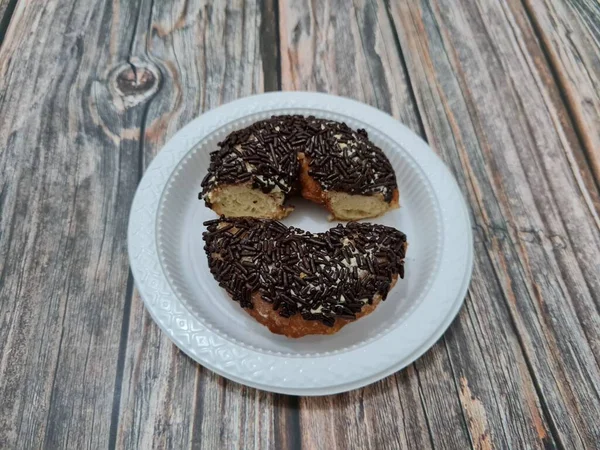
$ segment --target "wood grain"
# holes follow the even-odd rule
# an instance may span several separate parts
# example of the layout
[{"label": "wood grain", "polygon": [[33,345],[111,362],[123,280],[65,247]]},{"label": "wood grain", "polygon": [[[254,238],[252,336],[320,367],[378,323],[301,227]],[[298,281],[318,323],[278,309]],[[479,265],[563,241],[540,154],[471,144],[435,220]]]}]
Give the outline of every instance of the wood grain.
[{"label": "wood grain", "polygon": [[[125,237],[128,209],[137,183],[146,164],[175,131],[200,112],[243,95],[262,91],[264,81],[258,30],[261,19],[257,5],[243,2],[220,3],[218,7],[198,2],[122,4],[118,2],[97,4],[95,8],[56,1],[40,9],[27,4],[14,15],[16,33],[9,36],[0,54],[3,98],[0,107],[1,116],[12,119],[1,124],[3,177],[2,182],[2,248],[0,304],[2,357],[0,367],[0,443],[28,448],[40,446],[88,448],[115,447],[169,448],[184,444],[206,449],[227,445],[233,439],[262,448],[294,439],[286,420],[295,415],[293,399],[262,393],[225,382],[183,356],[150,320],[128,277]],[[30,23],[36,23],[34,38],[26,39]],[[228,35],[222,42],[206,37]]]},{"label": "wood grain", "polygon": [[[384,1],[178,0],[170,2],[105,0],[98,2],[0,0],[0,24],[11,24],[0,49],[0,399],[0,448],[358,448],[362,449],[493,448],[594,448],[600,440],[600,322],[599,61],[599,5],[589,0]],[[126,256],[126,225],[135,187],[149,162],[176,131],[200,113],[239,97],[279,88],[317,90],[351,97],[387,111],[424,137],[452,169],[470,205],[475,237],[475,268],[466,304],[450,329],[434,347],[409,368],[361,390],[319,398],[300,398],[265,393],[230,382],[199,366],[182,354],[154,324],[134,287]]]},{"label": "wood grain", "polygon": [[525,0],[533,24],[540,37],[541,42],[552,66],[559,86],[573,118],[573,124],[579,135],[598,183],[600,184],[600,2],[593,0],[572,0],[568,1],[546,0]]},{"label": "wood grain", "polygon": [[2,44],[3,40],[8,28],[17,0],[0,0],[0,45]]},{"label": "wood grain", "polygon": [[[350,9],[342,2],[333,1],[315,2],[291,2],[279,1],[282,66],[282,84],[284,89],[316,90],[351,97],[380,108],[399,117],[415,131],[420,132],[421,126],[385,9],[367,2],[355,2]],[[411,368],[411,376],[391,377],[365,389],[336,396],[316,398],[301,398],[300,405],[302,446],[310,449],[333,448],[426,448],[432,444],[426,411],[421,398],[423,394],[416,370]],[[441,380],[449,380],[448,384],[439,383],[441,396],[450,399],[445,420],[459,419],[451,422],[455,426],[456,442],[468,446],[468,436],[461,415],[460,407],[452,380],[436,371]],[[403,432],[398,423],[406,424],[407,431]]]},{"label": "wood grain", "polygon": [[[13,15],[10,30],[0,50],[0,164],[2,176],[0,180],[0,349],[0,446],[10,448],[64,447],[91,448],[107,447],[121,327],[128,276],[125,233],[129,206],[138,180],[138,143],[123,134],[140,122],[141,110],[123,107],[123,99],[109,89],[111,70],[125,60],[134,29],[110,20],[114,5],[48,1],[42,5],[20,1]],[[104,107],[105,122],[94,120]],[[123,17],[135,14],[121,4]]]},{"label": "wood grain", "polygon": [[11,2],[11,0],[0,0],[0,20],[4,20],[5,15],[10,14],[12,14],[12,11],[8,13],[9,5]]},{"label": "wood grain", "polygon": [[[247,388],[226,380],[199,366],[179,351],[153,322],[136,292],[131,303],[131,313],[128,320],[121,393],[115,431],[117,448],[223,448],[285,448],[293,442],[297,418],[294,399]],[[271,48],[262,41],[274,42],[264,21],[273,20],[273,10],[261,3],[236,1],[210,3],[186,1],[144,3],[137,36],[132,46],[131,57],[137,61],[157,67],[164,76],[161,88],[149,103],[142,127],[141,151],[146,165],[177,130],[204,111],[240,97],[276,88],[277,76],[265,75],[265,67],[272,69],[277,65]],[[275,32],[272,21],[270,33]]]},{"label": "wood grain", "polygon": [[[515,330],[505,325],[510,320],[505,308],[499,310],[494,303],[484,310],[476,303],[468,308],[478,312],[481,317],[463,312],[448,335],[410,369],[365,389],[334,397],[301,399],[302,445],[311,448],[442,448],[493,447],[504,448],[509,443],[530,442],[530,446],[552,444],[549,430],[519,346]],[[294,8],[285,9],[286,2],[280,2],[283,80],[283,88],[314,89],[343,94],[371,104],[391,113],[418,132],[422,128],[411,95],[411,88],[404,74],[402,55],[392,50],[395,38],[385,6],[381,4],[355,2],[353,11],[346,11],[340,3],[330,2],[304,4],[294,3]],[[482,271],[491,269],[485,258],[478,262],[472,287],[483,296],[496,297],[500,291],[497,282],[489,285]],[[349,70],[336,64],[341,55],[353,54],[356,66]],[[345,77],[339,93],[336,85],[326,78],[327,74],[335,80],[335,73]],[[513,386],[511,401],[506,401],[503,390],[507,383]],[[478,322],[499,332],[489,338]],[[323,78],[315,77],[310,70],[311,66],[322,68]],[[498,354],[489,364],[482,363],[488,354]],[[334,38],[323,39],[324,30],[332,30]],[[514,368],[505,368],[504,361],[518,361]],[[344,434],[335,432],[350,421]],[[459,171],[461,160],[453,162]],[[513,427],[506,426],[506,421],[515,423]]]},{"label": "wood grain", "polygon": [[350,5],[346,2],[331,0],[319,2],[307,1],[288,2],[279,0],[282,77],[282,90],[311,90],[332,93],[360,100],[402,118],[409,127],[417,132],[421,132],[416,106],[411,96],[400,54],[384,9],[368,1],[356,1]]},{"label": "wood grain", "polygon": [[[473,5],[459,2],[451,8],[445,2],[408,2],[390,3],[390,11],[397,30],[429,142],[450,165],[471,205],[476,233],[476,267],[466,308],[448,336],[449,352],[460,378],[461,396],[467,417],[478,419],[469,427],[474,444],[488,425],[491,429],[484,446],[497,436],[504,434],[508,443],[526,442],[540,446],[557,444],[569,448],[593,447],[599,438],[598,422],[589,419],[600,409],[598,357],[598,292],[600,255],[598,215],[591,199],[596,195],[583,181],[573,154],[582,151],[570,133],[565,108],[521,3],[480,1]],[[451,337],[472,327],[479,349],[463,350],[472,340]],[[483,385],[477,386],[471,374],[482,370],[489,371],[490,378],[482,377]],[[468,359],[480,353],[483,364],[467,364]],[[484,398],[495,392],[495,401],[489,405]]]}]

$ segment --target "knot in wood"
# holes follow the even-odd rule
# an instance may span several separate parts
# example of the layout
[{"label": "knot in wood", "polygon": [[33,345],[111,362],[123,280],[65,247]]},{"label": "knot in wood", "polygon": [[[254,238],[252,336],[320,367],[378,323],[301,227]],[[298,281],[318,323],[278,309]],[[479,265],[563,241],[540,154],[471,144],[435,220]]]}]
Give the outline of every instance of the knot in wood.
[{"label": "knot in wood", "polygon": [[120,98],[121,105],[126,108],[134,106],[147,100],[153,96],[158,90],[160,86],[160,71],[156,66],[137,60],[120,65],[112,71],[110,86],[111,90],[116,97]]},{"label": "knot in wood", "polygon": [[116,82],[119,90],[123,96],[140,94],[146,91],[150,91],[157,82],[155,75],[148,69],[141,67],[136,68],[135,66],[130,65],[130,66],[122,69],[117,75]]}]

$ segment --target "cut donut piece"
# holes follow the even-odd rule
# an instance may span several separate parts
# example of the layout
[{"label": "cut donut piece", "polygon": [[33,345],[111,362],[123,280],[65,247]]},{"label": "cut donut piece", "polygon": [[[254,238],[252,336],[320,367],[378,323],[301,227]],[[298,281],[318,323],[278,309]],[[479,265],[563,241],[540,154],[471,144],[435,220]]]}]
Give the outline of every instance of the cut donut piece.
[{"label": "cut donut piece", "polygon": [[228,217],[251,217],[281,219],[291,212],[291,207],[284,206],[287,199],[298,191],[307,199],[321,204],[328,208],[333,218],[341,220],[355,220],[380,216],[389,210],[399,207],[399,193],[393,168],[382,150],[369,141],[365,130],[353,130],[343,123],[311,117],[295,116],[275,116],[229,134],[219,145],[220,149],[212,153],[210,166],[202,185],[200,197],[215,211]]},{"label": "cut donut piece", "polygon": [[313,334],[333,334],[349,323],[372,312],[387,295],[398,279],[404,277],[404,259],[407,246],[406,235],[394,228],[373,224],[350,222],[345,226],[339,225],[324,233],[311,233],[292,227],[287,227],[277,221],[261,219],[230,219],[222,218],[206,222],[207,230],[203,235],[210,270],[220,286],[254,318],[275,333],[295,338]]},{"label": "cut donut piece", "polygon": [[399,194],[398,189],[393,189],[391,201],[387,202],[383,194],[379,192],[368,195],[353,194],[341,191],[329,190],[324,190],[319,183],[311,176],[310,159],[305,154],[301,152],[298,157],[300,162],[300,180],[302,197],[314,202],[324,205],[330,211],[332,219],[343,220],[347,221],[378,217],[384,214],[391,209],[395,209],[399,207]]},{"label": "cut donut piece", "polygon": [[266,193],[259,189],[253,189],[251,183],[243,183],[241,184],[225,184],[217,186],[211,190],[206,199],[207,203],[217,214],[232,218],[239,217],[252,217],[282,219],[286,217],[294,208],[284,206],[285,196],[282,191]]}]

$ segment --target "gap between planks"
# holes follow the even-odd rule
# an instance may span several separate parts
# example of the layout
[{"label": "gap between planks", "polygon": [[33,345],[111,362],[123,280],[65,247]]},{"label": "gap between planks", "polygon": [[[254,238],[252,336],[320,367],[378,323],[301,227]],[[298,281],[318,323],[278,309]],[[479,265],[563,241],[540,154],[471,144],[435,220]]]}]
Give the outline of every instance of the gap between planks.
[{"label": "gap between planks", "polygon": [[15,10],[18,0],[0,0],[0,48],[8,31],[9,26]]}]

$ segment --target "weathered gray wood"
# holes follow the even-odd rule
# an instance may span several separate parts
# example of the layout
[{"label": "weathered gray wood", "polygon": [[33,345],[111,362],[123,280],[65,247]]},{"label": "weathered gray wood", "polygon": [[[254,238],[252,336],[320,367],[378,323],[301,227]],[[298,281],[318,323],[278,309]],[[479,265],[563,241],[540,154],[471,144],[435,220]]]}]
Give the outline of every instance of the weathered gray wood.
[{"label": "weathered gray wood", "polygon": [[[9,0],[0,0],[0,21],[4,20],[5,16],[7,13],[7,12],[9,5],[12,2]],[[13,13],[11,12],[10,12],[11,14]]]},{"label": "weathered gray wood", "polygon": [[394,384],[394,377],[359,390],[339,395],[312,399],[301,398],[301,439],[302,448],[315,449],[329,449],[333,448],[350,449],[390,449],[407,448],[424,449],[431,448],[429,435],[424,415],[420,408],[420,402],[416,375],[412,367],[406,371],[407,383],[399,388]]},{"label": "weathered gray wood", "polygon": [[[240,448],[251,449],[282,448],[293,443],[297,417],[292,398],[262,392],[230,382],[201,367],[181,353],[155,325],[136,294],[131,305],[126,344],[116,435],[116,448]],[[272,45],[274,35],[269,36],[266,21],[270,20],[271,33],[275,32],[273,24],[273,10],[257,2],[228,1],[209,4],[198,1],[178,1],[174,2],[154,2],[151,8],[144,9],[138,24],[143,27],[132,47],[132,56],[137,61],[157,67],[165,75],[159,91],[150,101],[144,123],[142,147],[145,166],[177,130],[204,111],[240,97],[276,88],[277,74],[266,74],[264,69],[273,70],[276,66],[272,50],[263,40]]]},{"label": "weathered gray wood", "polygon": [[412,129],[420,133],[420,125],[414,102],[410,94],[400,55],[384,9],[369,1],[356,1],[352,4],[338,0],[315,2],[306,0],[291,2],[279,0],[282,77],[283,90],[312,90],[330,93],[358,99],[401,118]]},{"label": "weathered gray wood", "polygon": [[8,28],[11,19],[17,2],[17,0],[0,0],[0,45],[1,45]]},{"label": "weathered gray wood", "polygon": [[[429,142],[451,166],[471,204],[476,234],[476,266],[470,295],[458,321],[447,336],[448,347],[474,444],[483,436],[485,446],[502,434],[507,443],[520,448],[522,442],[541,447],[555,439],[567,448],[593,447],[600,440],[600,427],[594,418],[600,412],[598,354],[600,239],[598,215],[592,200],[598,196],[584,180],[576,159],[580,151],[561,98],[521,3],[482,0],[475,3],[459,2],[392,2],[389,7],[402,47]],[[489,378],[477,376],[478,372],[488,373]]]},{"label": "weathered gray wood", "polygon": [[[313,89],[347,96],[373,105],[394,115],[417,132],[421,132],[420,122],[385,8],[377,3],[356,1],[350,8],[346,2],[333,1],[321,2],[280,2],[280,28],[282,61],[283,89]],[[302,445],[312,448],[428,448],[432,440],[428,426],[428,407],[437,407],[436,396],[445,400],[438,416],[452,431],[453,440],[445,440],[447,446],[469,447],[468,435],[451,373],[445,349],[443,342],[434,353],[439,364],[430,366],[433,383],[430,390],[424,391],[417,371],[412,369],[397,377],[392,377],[365,389],[334,397],[301,399],[301,415]]]},{"label": "weathered gray wood", "polygon": [[[142,109],[123,106],[123,99],[109,89],[111,70],[126,60],[134,29],[126,22],[136,15],[135,5],[62,1],[38,2],[19,2],[0,52],[0,193],[0,399],[0,446],[7,448],[102,448],[108,445],[121,325],[127,286],[126,230],[129,206],[138,180],[138,143],[124,132],[139,125]],[[117,22],[112,15],[118,5],[122,20]]]},{"label": "weathered gray wood", "polygon": [[[246,1],[209,2],[196,0],[85,3],[51,0],[42,3],[18,1],[0,52],[0,394],[0,448],[34,448],[344,448],[592,448],[599,440],[600,362],[600,196],[588,161],[596,162],[598,25],[593,2],[517,1],[438,2]],[[132,194],[144,168],[173,133],[201,112],[238,97],[281,87],[285,89],[312,89],[349,96],[386,110],[424,136],[450,165],[471,205],[476,242],[474,277],[465,307],[445,337],[410,368],[364,389],[336,396],[300,399],[260,392],[222,379],[188,359],[161,332],[145,310],[127,270],[125,231]]]},{"label": "weathered gray wood", "polygon": [[577,130],[597,180],[600,185],[600,3],[595,0],[572,0],[568,1],[548,0],[526,0],[525,4],[548,57],[554,69],[557,80],[573,119],[573,125]]},{"label": "weathered gray wood", "polygon": [[[471,317],[463,311],[448,337],[430,351],[410,369],[364,390],[333,398],[301,399],[302,443],[310,448],[328,448],[336,444],[345,448],[425,448],[431,445],[437,448],[466,448],[472,444],[480,449],[490,445],[500,448],[525,442],[532,447],[550,445],[553,441],[524,359],[518,343],[518,337],[505,308],[498,311],[491,304],[491,316],[474,318],[500,330],[491,340],[482,329],[474,328]],[[353,11],[346,11],[343,5],[333,2],[306,5],[295,3],[293,8],[285,9],[286,2],[280,2],[283,76],[283,86],[290,88],[320,89],[335,93],[337,87],[325,77],[335,80],[337,74],[345,79],[342,93],[389,111],[419,132],[419,118],[415,113],[407,81],[395,82],[395,89],[405,95],[391,95],[389,90],[378,96],[372,92],[385,90],[389,83],[386,74],[403,75],[402,61],[397,53],[388,51],[394,39],[385,7],[381,4],[355,2]],[[480,295],[494,295],[500,291],[497,281],[488,285],[485,277],[481,276],[473,281]],[[356,65],[351,71],[337,64],[340,55],[352,54]],[[364,63],[363,51],[369,52],[371,62],[378,55],[383,67]],[[310,67],[322,67],[323,78],[314,77]],[[328,29],[334,39],[320,41],[319,37]],[[485,359],[490,353],[499,355],[496,361],[486,364]],[[504,391],[507,384],[512,386],[511,399],[507,401]],[[490,269],[486,258],[479,262],[481,270]],[[517,361],[517,366],[506,368],[504,361]],[[392,432],[394,423],[403,423],[397,433]],[[337,432],[341,423],[347,424],[345,433]],[[373,47],[363,47],[364,42],[376,43]],[[360,82],[371,77],[379,82]],[[505,319],[504,323],[496,324],[493,319]],[[488,353],[482,353],[481,346],[487,346]],[[375,397],[372,391],[386,393]],[[460,160],[454,160],[455,167],[460,167]],[[377,22],[378,28],[366,26]],[[409,427],[407,420],[417,424]],[[289,61],[286,67],[285,54]]]}]

